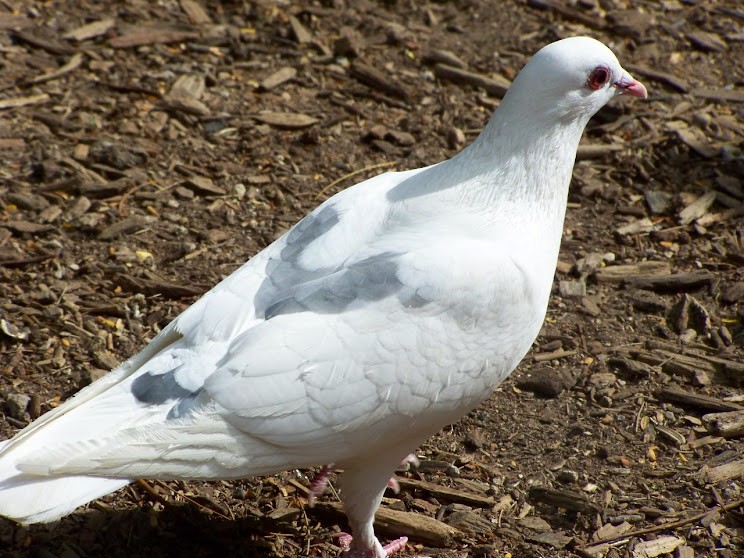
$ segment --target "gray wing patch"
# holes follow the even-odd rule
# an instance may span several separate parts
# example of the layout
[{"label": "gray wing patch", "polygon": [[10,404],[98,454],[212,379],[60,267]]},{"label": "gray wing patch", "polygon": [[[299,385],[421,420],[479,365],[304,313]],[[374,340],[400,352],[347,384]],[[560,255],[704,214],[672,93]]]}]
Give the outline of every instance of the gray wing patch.
[{"label": "gray wing patch", "polygon": [[285,247],[281,250],[280,257],[282,261],[295,262],[298,260],[306,246],[332,229],[340,220],[338,213],[333,205],[327,205],[316,214],[311,214],[302,219],[288,234]]},{"label": "gray wing patch", "polygon": [[398,275],[397,253],[384,253],[357,262],[337,272],[316,280],[300,285],[286,293],[266,308],[265,319],[270,319],[276,316],[307,311],[323,314],[341,313],[353,306],[364,305],[396,294],[404,306],[422,306],[426,300],[401,282]]},{"label": "gray wing patch", "polygon": [[302,254],[309,244],[331,230],[340,220],[339,215],[333,205],[328,205],[315,214],[311,214],[302,219],[287,235],[286,244],[276,258],[269,259],[266,266],[266,278],[259,287],[254,298],[254,306],[258,315],[276,300],[277,293],[283,292],[296,286],[326,276],[336,270],[328,268],[310,269],[299,264],[299,260]]},{"label": "gray wing patch", "polygon": [[170,371],[162,374],[153,374],[149,372],[141,375],[132,382],[131,391],[135,398],[142,403],[151,404],[162,404],[170,400],[179,399],[188,396],[191,392],[179,385],[175,377],[175,371]]},{"label": "gray wing patch", "polygon": [[404,307],[417,307],[425,305],[427,300],[403,284],[398,277],[398,253],[388,252],[345,266],[311,268],[300,263],[300,259],[307,246],[325,234],[340,222],[340,215],[333,205],[327,205],[317,213],[308,215],[288,233],[285,245],[276,258],[268,261],[266,267],[266,278],[259,287],[254,298],[254,305],[257,315],[263,314],[264,319],[270,319],[277,316],[308,311],[324,314],[340,313],[355,305],[360,305],[380,300],[396,293]]},{"label": "gray wing patch", "polygon": [[[149,363],[153,368],[134,379],[130,387],[130,391],[136,400],[142,404],[155,406],[166,405],[173,402],[166,419],[177,418],[184,415],[195,406],[197,396],[203,391],[202,380],[198,375],[190,374],[186,366],[192,365],[200,370],[205,364],[198,361],[189,360],[192,356],[189,351],[182,351],[176,350],[156,357]],[[164,372],[153,372],[153,370],[167,370]]]}]

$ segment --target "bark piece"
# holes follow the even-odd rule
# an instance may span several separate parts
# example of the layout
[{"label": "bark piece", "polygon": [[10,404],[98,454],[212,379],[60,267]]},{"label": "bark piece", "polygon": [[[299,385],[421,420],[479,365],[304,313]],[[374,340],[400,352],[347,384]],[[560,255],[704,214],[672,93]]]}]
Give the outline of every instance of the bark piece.
[{"label": "bark piece", "polygon": [[17,30],[12,33],[13,37],[16,39],[46,51],[52,54],[65,56],[73,54],[76,51],[67,44],[59,43],[47,37],[43,37],[33,32],[21,30]]},{"label": "bark piece", "polygon": [[712,467],[703,466],[700,471],[702,478],[708,482],[715,483],[730,480],[744,476],[744,459],[740,459]]},{"label": "bark piece", "polygon": [[201,176],[194,176],[187,179],[184,183],[185,185],[194,191],[206,195],[226,195],[227,193],[224,189],[214,184],[214,183],[210,178]]},{"label": "bark piece", "polygon": [[115,24],[115,18],[105,18],[73,29],[61,36],[66,39],[71,39],[80,42],[106,34],[109,30],[113,28]]},{"label": "bark piece", "polygon": [[142,293],[148,296],[159,294],[166,298],[173,299],[188,297],[199,296],[206,292],[205,288],[188,285],[177,284],[172,282],[135,277],[128,275],[120,274],[115,277],[116,284],[120,286],[128,292],[137,293]]},{"label": "bark piece", "polygon": [[676,333],[680,334],[689,329],[693,329],[700,334],[704,334],[709,332],[711,328],[710,315],[706,308],[696,299],[688,294],[684,294],[680,300],[672,307],[667,318],[667,323]]},{"label": "bark piece", "polygon": [[151,218],[140,215],[132,215],[103,229],[98,235],[99,240],[110,240],[124,234],[127,234],[147,226],[151,222]]},{"label": "bark piece", "polygon": [[261,122],[276,127],[290,129],[297,129],[309,127],[317,123],[318,119],[304,114],[298,113],[278,112],[266,111],[258,114],[255,118]]},{"label": "bark piece", "polygon": [[689,32],[687,36],[693,45],[702,50],[709,51],[715,51],[720,52],[726,50],[728,47],[727,43],[716,33],[700,31]]},{"label": "bark piece", "polygon": [[197,25],[213,23],[203,6],[194,0],[180,0],[180,4],[182,9],[192,23]]},{"label": "bark piece", "polygon": [[432,483],[404,478],[398,479],[399,484],[402,489],[421,490],[436,498],[440,498],[452,502],[457,502],[473,506],[484,507],[492,507],[495,503],[494,499],[490,497],[474,494]]},{"label": "bark piece", "polygon": [[571,511],[586,512],[597,512],[596,507],[585,495],[572,491],[533,486],[530,488],[528,493],[530,500],[547,504]]},{"label": "bark piece", "polygon": [[636,287],[655,291],[668,292],[676,292],[694,289],[710,284],[715,278],[714,274],[706,270],[696,270],[698,271],[680,273],[663,276],[638,276],[627,279],[628,284]]},{"label": "bark piece", "polygon": [[446,518],[445,523],[463,532],[472,534],[485,535],[493,532],[496,526],[475,511],[469,510],[462,510],[460,511],[455,511]]},{"label": "bark piece", "polygon": [[[434,518],[417,513],[397,511],[384,507],[379,507],[375,514],[375,532],[384,533],[396,536],[407,536],[416,541],[438,547],[446,547],[451,545],[455,538],[459,538],[460,532],[456,529]],[[345,518],[342,504],[335,502],[319,502],[315,504],[315,509],[323,512],[330,513],[341,518]]]},{"label": "bark piece", "polygon": [[300,44],[304,44],[308,43],[312,41],[312,35],[302,23],[294,16],[290,14],[289,19],[290,26],[296,40]]},{"label": "bark piece", "polygon": [[510,81],[502,76],[490,77],[446,64],[438,63],[434,67],[434,73],[438,78],[472,86],[481,88],[491,95],[502,97],[511,85]]},{"label": "bark piece", "polygon": [[679,220],[682,225],[687,225],[698,219],[707,213],[708,210],[715,201],[716,197],[716,193],[712,191],[704,194],[691,203],[682,210],[679,215]]},{"label": "bark piece", "polygon": [[682,405],[704,410],[724,412],[731,411],[742,411],[744,409],[741,405],[705,395],[693,393],[674,388],[665,388],[657,391],[655,394],[658,399]]},{"label": "bark piece", "polygon": [[523,378],[516,382],[517,387],[522,390],[529,391],[546,398],[555,398],[562,392],[573,387],[576,383],[576,378],[568,371],[564,369],[556,369],[544,367],[531,369],[529,377]]},{"label": "bark piece", "polygon": [[725,438],[734,438],[744,436],[744,410],[739,411],[733,411],[707,414],[702,417],[703,422],[709,431]]},{"label": "bark piece", "polygon": [[20,97],[4,99],[0,99],[0,110],[23,107],[34,104],[39,104],[47,102],[50,98],[48,94],[43,93],[41,94],[24,97]]},{"label": "bark piece", "polygon": [[672,552],[679,546],[686,542],[682,538],[670,535],[660,537],[652,540],[639,543],[634,547],[632,554],[633,558],[653,558],[664,554],[668,554]]},{"label": "bark piece", "polygon": [[392,78],[376,68],[360,61],[356,61],[351,65],[350,74],[361,83],[384,93],[407,101],[410,99],[410,95],[406,89]]},{"label": "bark piece", "polygon": [[691,91],[694,96],[722,102],[744,102],[744,90],[740,89],[728,90],[730,89],[719,89],[701,88]]},{"label": "bark piece", "polygon": [[268,91],[277,87],[293,79],[297,74],[297,70],[292,67],[283,67],[266,78],[260,83],[259,88],[263,91]]},{"label": "bark piece", "polygon": [[620,283],[628,281],[634,278],[641,277],[670,275],[671,271],[671,266],[666,262],[647,261],[634,264],[627,264],[603,267],[595,270],[595,276],[598,282],[603,283]]},{"label": "bark piece", "polygon": [[12,220],[2,223],[2,226],[15,232],[21,234],[36,234],[54,229],[53,225],[42,224],[21,220]]},{"label": "bark piece", "polygon": [[173,26],[165,25],[141,25],[131,27],[121,34],[111,39],[108,43],[114,48],[131,48],[145,45],[156,44],[164,44],[196,39],[199,37],[199,33],[193,29],[189,28],[180,29]]}]

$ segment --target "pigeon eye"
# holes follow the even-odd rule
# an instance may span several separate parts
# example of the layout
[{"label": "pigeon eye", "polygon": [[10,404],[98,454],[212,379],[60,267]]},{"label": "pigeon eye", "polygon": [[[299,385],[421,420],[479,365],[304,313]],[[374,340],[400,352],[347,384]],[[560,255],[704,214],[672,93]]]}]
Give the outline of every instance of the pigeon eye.
[{"label": "pigeon eye", "polygon": [[587,82],[588,87],[593,90],[597,90],[603,86],[608,82],[610,76],[610,72],[608,68],[601,66],[599,66],[592,71],[589,76]]}]

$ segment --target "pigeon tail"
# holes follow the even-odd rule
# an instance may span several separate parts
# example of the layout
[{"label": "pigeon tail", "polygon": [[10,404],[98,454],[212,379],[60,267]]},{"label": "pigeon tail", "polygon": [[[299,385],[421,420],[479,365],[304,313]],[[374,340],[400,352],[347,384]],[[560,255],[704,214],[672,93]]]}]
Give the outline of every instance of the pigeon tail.
[{"label": "pigeon tail", "polygon": [[[21,523],[43,523],[55,521],[72,512],[75,508],[112,492],[128,484],[130,480],[79,476],[61,477],[31,477],[20,474],[0,481],[0,515]],[[0,470],[0,475],[8,477],[8,468],[5,464]]]}]

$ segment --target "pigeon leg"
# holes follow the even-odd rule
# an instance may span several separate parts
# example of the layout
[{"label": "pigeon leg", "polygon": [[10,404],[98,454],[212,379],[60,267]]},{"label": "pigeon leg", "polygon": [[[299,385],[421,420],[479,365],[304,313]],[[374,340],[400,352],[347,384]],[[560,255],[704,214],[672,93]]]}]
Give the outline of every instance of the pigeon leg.
[{"label": "pigeon leg", "polygon": [[[408,537],[401,537],[398,539],[394,540],[382,547],[382,549],[386,557],[393,556],[391,555],[404,549],[408,540]],[[346,533],[339,533],[339,543],[346,553],[345,558],[351,555],[350,547],[352,540],[352,536]],[[370,553],[368,556],[375,557],[375,555]],[[363,555],[367,557],[367,554]]]},{"label": "pigeon leg", "polygon": [[[314,505],[316,499],[323,494],[327,486],[330,477],[335,467],[335,463],[329,463],[321,468],[319,472],[314,475],[310,482],[307,499],[310,507]],[[410,454],[401,461],[401,466],[408,464],[418,466],[420,461],[414,454]],[[387,482],[387,486],[397,495],[400,491],[400,485],[393,475]]]},{"label": "pigeon leg", "polygon": [[384,456],[374,461],[358,462],[346,468],[340,478],[340,495],[343,502],[353,537],[343,558],[385,558],[388,554],[401,549],[405,543],[396,545],[391,543],[398,548],[390,547],[386,550],[380,543],[375,536],[373,527],[374,515],[381,502],[383,494],[387,487],[387,482],[400,459]]}]

